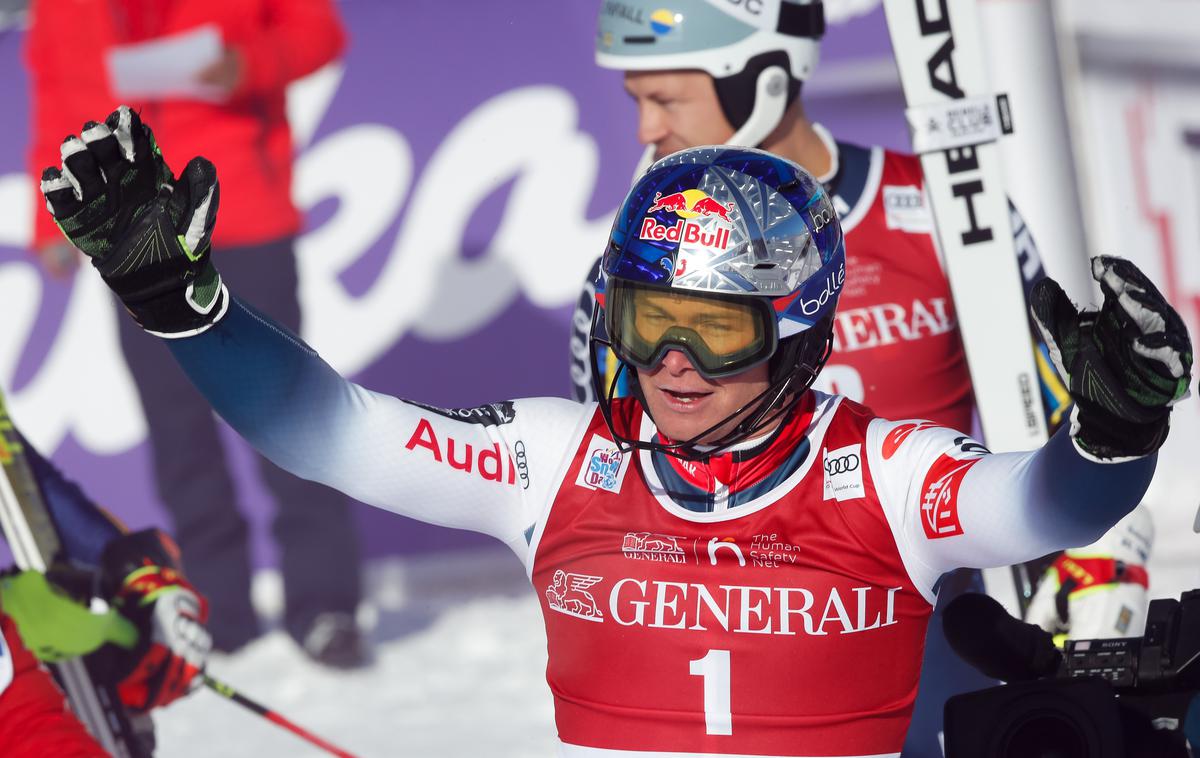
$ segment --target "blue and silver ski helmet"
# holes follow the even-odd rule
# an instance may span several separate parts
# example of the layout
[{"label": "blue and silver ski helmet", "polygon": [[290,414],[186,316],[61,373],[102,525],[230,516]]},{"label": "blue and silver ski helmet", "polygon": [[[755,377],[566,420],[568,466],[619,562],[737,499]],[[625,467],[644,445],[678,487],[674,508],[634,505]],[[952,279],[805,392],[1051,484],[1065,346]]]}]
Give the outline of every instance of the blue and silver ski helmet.
[{"label": "blue and silver ski helmet", "polygon": [[[650,447],[686,457],[711,455],[755,434],[791,408],[813,381],[829,354],[834,311],[846,276],[843,233],[827,192],[820,183],[794,162],[757,149],[708,146],[679,151],[653,164],[631,189],[615,218],[596,287],[598,307],[592,333],[593,362],[599,345],[611,348],[624,370],[653,369],[670,349],[685,353],[703,377],[721,379],[770,360],[770,388],[751,403],[758,405],[729,434],[697,451],[697,442],[745,411],[744,407],[692,440],[665,445],[622,438],[616,441],[635,447]],[[736,320],[736,336],[703,334],[701,329],[672,324],[659,329],[648,326],[646,314],[650,299],[663,293],[716,303]],[[612,391],[605,392],[594,365],[595,390],[606,417],[610,415]]]}]

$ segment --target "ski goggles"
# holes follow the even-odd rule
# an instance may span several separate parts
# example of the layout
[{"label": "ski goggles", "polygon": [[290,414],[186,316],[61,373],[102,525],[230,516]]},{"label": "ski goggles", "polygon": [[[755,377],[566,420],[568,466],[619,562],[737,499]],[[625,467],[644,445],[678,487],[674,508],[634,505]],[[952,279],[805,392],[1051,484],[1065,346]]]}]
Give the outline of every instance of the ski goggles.
[{"label": "ski goggles", "polygon": [[620,359],[639,369],[652,370],[660,363],[669,350],[679,350],[686,354],[700,373],[710,379],[732,375],[765,361],[774,353],[777,343],[777,318],[767,298],[740,296],[669,289],[610,277],[605,302],[605,325],[611,347]]}]

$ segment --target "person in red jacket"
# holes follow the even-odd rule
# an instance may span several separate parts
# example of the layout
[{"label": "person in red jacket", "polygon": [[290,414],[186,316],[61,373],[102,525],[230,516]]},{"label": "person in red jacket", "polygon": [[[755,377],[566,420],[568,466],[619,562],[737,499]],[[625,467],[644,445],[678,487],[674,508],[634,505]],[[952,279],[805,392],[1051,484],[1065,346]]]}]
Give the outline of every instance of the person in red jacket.
[{"label": "person in red jacket", "polygon": [[[200,151],[222,165],[222,229],[213,242],[224,273],[266,313],[297,331],[300,325],[294,240],[302,220],[290,197],[293,147],[285,113],[285,85],[335,59],[344,50],[345,34],[330,0],[77,0],[69,2],[33,2],[26,54],[32,82],[33,142],[28,156],[33,172],[60,159],[60,139],[93,114],[109,112],[133,86],[114,69],[113,56],[141,43],[206,32],[219,34],[223,51],[213,60],[200,63],[191,90],[206,90],[205,96],[175,94],[131,103],[160,130],[168,162],[181,165],[185,157]],[[249,597],[250,573],[246,522],[239,511],[213,414],[156,339],[121,321],[121,345],[138,387],[149,428],[158,494],[170,513],[189,576],[210,601],[215,648],[233,651],[257,636],[260,628]],[[313,659],[336,666],[355,666],[366,661],[362,638],[353,618],[360,596],[360,550],[346,499],[329,489],[298,479],[260,458],[261,477],[279,503],[273,531],[280,545],[285,591],[285,628]],[[36,214],[35,245],[47,270],[60,276],[72,272],[79,259],[45,213]]]},{"label": "person in red jacket", "polygon": [[[53,755],[69,758],[103,756],[104,752],[66,705],[63,696],[47,670],[39,666],[38,662],[21,641],[14,624],[7,616],[0,615],[0,685],[0,744],[6,745],[6,754],[17,756]],[[36,741],[36,744],[20,744],[26,741]]]}]

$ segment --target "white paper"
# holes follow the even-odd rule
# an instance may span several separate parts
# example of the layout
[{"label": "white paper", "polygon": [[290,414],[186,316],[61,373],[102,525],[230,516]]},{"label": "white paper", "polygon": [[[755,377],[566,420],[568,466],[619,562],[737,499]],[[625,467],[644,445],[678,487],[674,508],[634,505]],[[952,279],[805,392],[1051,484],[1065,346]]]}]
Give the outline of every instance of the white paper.
[{"label": "white paper", "polygon": [[206,24],[182,33],[157,38],[141,43],[113,47],[106,53],[110,82],[115,96],[123,100],[178,98],[213,100],[224,99],[222,88],[198,82],[199,73],[220,59],[223,53],[222,34],[216,24]]}]

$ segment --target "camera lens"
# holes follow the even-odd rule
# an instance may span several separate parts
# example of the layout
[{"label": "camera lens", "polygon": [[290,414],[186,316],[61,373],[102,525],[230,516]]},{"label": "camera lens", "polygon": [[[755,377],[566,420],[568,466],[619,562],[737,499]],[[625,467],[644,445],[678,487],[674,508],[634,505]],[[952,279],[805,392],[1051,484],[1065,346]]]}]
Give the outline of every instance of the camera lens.
[{"label": "camera lens", "polygon": [[999,743],[1004,747],[999,753],[1006,758],[1088,758],[1087,739],[1075,722],[1064,714],[1040,712],[1030,714],[1012,725]]}]

